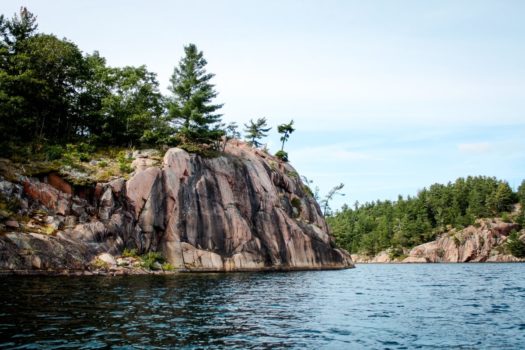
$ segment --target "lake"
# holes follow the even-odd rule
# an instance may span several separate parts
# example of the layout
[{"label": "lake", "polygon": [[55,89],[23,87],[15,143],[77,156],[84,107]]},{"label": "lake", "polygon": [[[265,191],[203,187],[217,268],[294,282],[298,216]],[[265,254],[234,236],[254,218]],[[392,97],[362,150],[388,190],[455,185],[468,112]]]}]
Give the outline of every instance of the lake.
[{"label": "lake", "polygon": [[185,274],[172,276],[80,277],[0,277],[0,348],[54,349],[59,348],[145,348],[296,348],[371,349],[453,348],[476,349],[483,348],[514,349],[523,348],[525,341],[525,264],[423,264],[411,265],[393,264],[389,265],[359,265],[352,270],[275,273]]}]

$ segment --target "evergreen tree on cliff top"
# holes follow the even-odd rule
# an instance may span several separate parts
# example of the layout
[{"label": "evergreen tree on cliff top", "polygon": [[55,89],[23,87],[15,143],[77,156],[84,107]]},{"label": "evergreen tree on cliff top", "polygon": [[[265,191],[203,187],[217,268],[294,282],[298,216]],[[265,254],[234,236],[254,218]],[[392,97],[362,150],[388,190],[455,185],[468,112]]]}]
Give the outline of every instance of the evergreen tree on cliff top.
[{"label": "evergreen tree on cliff top", "polygon": [[262,146],[262,142],[257,141],[267,136],[267,132],[271,131],[271,127],[267,127],[267,121],[265,117],[259,118],[254,122],[251,118],[248,124],[244,124],[246,133],[245,137],[249,144],[254,147],[258,148]]},{"label": "evergreen tree on cliff top", "polygon": [[194,44],[190,44],[184,47],[185,55],[180,61],[173,74],[170,81],[171,83],[169,89],[174,94],[169,104],[169,121],[178,128],[178,137],[182,143],[212,144],[218,140],[223,136],[224,132],[219,126],[222,114],[215,113],[222,107],[222,104],[213,104],[212,100],[218,95],[210,81],[214,76],[214,74],[206,72],[205,68],[207,61],[203,58],[203,54]]}]

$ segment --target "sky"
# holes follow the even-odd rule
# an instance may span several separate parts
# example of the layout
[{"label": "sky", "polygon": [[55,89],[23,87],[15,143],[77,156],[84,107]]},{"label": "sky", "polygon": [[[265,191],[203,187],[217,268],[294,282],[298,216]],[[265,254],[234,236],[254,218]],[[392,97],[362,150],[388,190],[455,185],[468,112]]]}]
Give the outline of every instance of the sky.
[{"label": "sky", "polygon": [[157,74],[163,91],[167,93],[169,79],[187,44],[195,43],[208,61],[207,71],[216,74],[213,81],[219,94],[217,102],[224,103],[223,121],[235,121],[242,125],[252,118],[266,117],[274,130],[265,141],[273,153],[280,148],[276,125],[294,119],[296,129],[286,146],[292,165],[325,195],[335,184],[344,183],[343,193],[331,205],[335,209],[346,203],[393,199],[400,195],[416,195],[419,190],[436,182],[443,183],[471,175],[497,176],[516,188],[525,177],[525,1],[398,0],[370,1],[335,0],[155,1],[87,1],[1,0],[0,12],[10,17],[23,5],[38,16],[39,31],[70,39],[85,53],[100,52],[111,66],[144,65]]}]

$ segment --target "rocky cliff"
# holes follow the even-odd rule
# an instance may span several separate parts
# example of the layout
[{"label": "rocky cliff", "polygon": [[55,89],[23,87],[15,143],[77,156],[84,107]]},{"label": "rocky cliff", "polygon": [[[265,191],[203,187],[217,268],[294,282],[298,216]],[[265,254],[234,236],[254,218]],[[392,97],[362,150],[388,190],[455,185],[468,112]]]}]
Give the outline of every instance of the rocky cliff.
[{"label": "rocky cliff", "polygon": [[506,246],[507,239],[510,233],[514,230],[519,231],[521,241],[525,241],[525,230],[520,231],[520,226],[514,223],[505,222],[498,218],[492,219],[483,219],[477,220],[475,225],[472,225],[462,230],[451,230],[443,234],[435,240],[415,247],[406,251],[402,256],[394,256],[388,251],[382,251],[378,255],[371,257],[356,254],[352,254],[352,258],[359,263],[389,263],[393,262],[412,263],[433,263],[444,262],[448,263],[469,262],[521,262],[525,260],[513,256],[507,251]]},{"label": "rocky cliff", "polygon": [[[12,203],[14,216],[4,208],[0,236],[0,270],[89,270],[95,257],[119,256],[125,248],[134,249],[140,254],[159,251],[177,271],[238,271],[261,270],[335,269],[353,267],[350,257],[344,250],[336,249],[318,205],[291,166],[263,152],[255,150],[241,142],[230,142],[223,155],[215,158],[206,158],[175,148],[167,151],[161,165],[155,165],[146,154],[138,154],[134,163],[135,171],[128,180],[120,178],[90,186],[73,186],[56,173],[44,174],[38,178],[18,176],[15,181],[0,180],[0,191],[5,207]],[[113,264],[111,257],[103,260]]]}]

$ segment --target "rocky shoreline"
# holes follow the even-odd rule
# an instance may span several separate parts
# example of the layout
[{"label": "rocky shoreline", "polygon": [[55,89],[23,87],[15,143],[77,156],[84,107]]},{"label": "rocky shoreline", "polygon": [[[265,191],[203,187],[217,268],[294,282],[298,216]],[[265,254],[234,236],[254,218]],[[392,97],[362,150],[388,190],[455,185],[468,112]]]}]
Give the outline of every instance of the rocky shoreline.
[{"label": "rocky shoreline", "polygon": [[[294,169],[289,164],[240,142],[230,142],[223,155],[215,158],[207,158],[174,148],[167,151],[159,165],[158,155],[151,157],[152,152],[134,152],[132,165],[134,170],[128,179],[120,177],[109,181],[77,186],[58,172],[49,172],[31,176],[13,173],[5,159],[1,163],[0,192],[4,209],[0,213],[0,270],[5,272],[28,271],[40,273],[79,274],[79,273],[108,275],[182,272],[283,271],[351,268],[353,264],[349,254],[336,247],[317,203]],[[163,258],[158,261],[151,261],[145,270],[139,262],[132,266],[122,266],[116,262],[126,250],[134,250],[139,257],[153,252]],[[104,253],[111,257],[101,263],[100,258]],[[169,265],[159,267],[161,261]]]},{"label": "rocky shoreline", "polygon": [[[142,276],[146,275],[163,276],[186,274],[207,274],[211,273],[216,274],[231,273],[231,272],[221,271],[196,270],[159,271],[144,269],[123,269],[97,270],[46,270],[24,269],[22,270],[0,270],[0,276],[74,276],[78,277],[85,276],[104,276],[108,277],[117,276]],[[278,272],[290,272],[313,271],[325,271],[346,269],[349,267],[334,267],[306,268],[275,268],[270,267],[256,270],[251,269],[241,270],[241,269],[232,271],[236,273]]]},{"label": "rocky shoreline", "polygon": [[436,240],[419,245],[409,250],[405,249],[402,253],[396,252],[396,254],[391,250],[382,251],[374,256],[351,254],[353,260],[356,264],[369,263],[485,263],[525,262],[525,258],[518,258],[510,254],[506,249],[506,243],[510,233],[514,231],[518,232],[519,239],[525,242],[525,230],[515,223],[506,222],[499,218],[478,219],[475,224],[460,230],[452,229],[440,235]]}]

